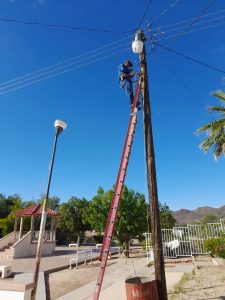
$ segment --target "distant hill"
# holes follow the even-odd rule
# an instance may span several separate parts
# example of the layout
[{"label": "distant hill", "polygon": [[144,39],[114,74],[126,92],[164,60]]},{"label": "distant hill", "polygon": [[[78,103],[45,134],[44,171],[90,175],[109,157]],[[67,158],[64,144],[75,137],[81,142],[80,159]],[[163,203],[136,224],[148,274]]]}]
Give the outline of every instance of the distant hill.
[{"label": "distant hill", "polygon": [[200,207],[194,210],[182,209],[172,212],[173,216],[179,224],[180,223],[190,223],[194,222],[199,221],[206,215],[208,214],[212,214],[218,217],[218,219],[224,217],[225,217],[225,205],[218,208],[208,207],[209,206],[201,207]]}]

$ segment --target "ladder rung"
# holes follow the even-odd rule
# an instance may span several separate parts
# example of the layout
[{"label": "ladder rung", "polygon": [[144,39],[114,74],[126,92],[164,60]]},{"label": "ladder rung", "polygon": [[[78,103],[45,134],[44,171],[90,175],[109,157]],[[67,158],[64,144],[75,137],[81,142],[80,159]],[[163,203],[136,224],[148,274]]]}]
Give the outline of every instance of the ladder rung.
[{"label": "ladder rung", "polygon": [[[101,266],[97,280],[97,285],[95,291],[93,300],[98,300],[100,292],[104,274],[105,269],[108,257],[107,253],[109,252],[111,241],[116,219],[117,211],[119,207],[120,199],[128,165],[131,149],[133,142],[134,135],[137,121],[137,108],[134,108],[132,115],[129,120],[129,123],[125,142],[119,169],[116,184],[112,201],[109,212],[109,217],[108,215],[107,223],[104,235],[103,244],[100,254]],[[139,77],[138,83],[136,87],[134,102],[136,104],[139,98],[141,89],[140,84],[141,86],[141,77]]]}]

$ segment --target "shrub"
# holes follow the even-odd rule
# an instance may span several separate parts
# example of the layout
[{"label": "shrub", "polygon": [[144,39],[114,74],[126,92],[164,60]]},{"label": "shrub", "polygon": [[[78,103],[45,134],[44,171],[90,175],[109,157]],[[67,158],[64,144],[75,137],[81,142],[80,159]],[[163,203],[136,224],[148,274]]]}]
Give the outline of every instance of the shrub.
[{"label": "shrub", "polygon": [[141,244],[142,249],[146,251],[147,250],[146,247],[146,242],[147,241],[143,240],[142,239]]},{"label": "shrub", "polygon": [[209,253],[212,257],[217,256],[221,258],[225,258],[225,235],[221,236],[223,237],[217,238],[211,238],[205,241],[204,244],[205,248]]},{"label": "shrub", "polygon": [[103,235],[94,235],[93,237],[97,244],[98,243],[100,244],[103,243]]}]

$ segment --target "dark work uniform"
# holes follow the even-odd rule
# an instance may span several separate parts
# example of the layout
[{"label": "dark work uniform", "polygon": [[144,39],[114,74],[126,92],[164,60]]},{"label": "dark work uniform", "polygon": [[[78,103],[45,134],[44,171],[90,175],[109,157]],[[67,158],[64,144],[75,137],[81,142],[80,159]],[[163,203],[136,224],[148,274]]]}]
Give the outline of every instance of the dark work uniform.
[{"label": "dark work uniform", "polygon": [[131,79],[133,71],[131,67],[126,67],[123,63],[119,65],[118,75],[119,79],[120,86],[124,91],[127,96],[128,96],[129,100],[130,106],[132,106],[134,98],[133,92],[133,88]]}]

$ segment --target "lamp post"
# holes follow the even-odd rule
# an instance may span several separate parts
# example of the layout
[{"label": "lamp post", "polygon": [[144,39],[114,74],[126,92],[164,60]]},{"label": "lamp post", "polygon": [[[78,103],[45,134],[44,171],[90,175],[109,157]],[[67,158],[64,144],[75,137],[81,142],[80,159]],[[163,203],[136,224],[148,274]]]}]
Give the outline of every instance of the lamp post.
[{"label": "lamp post", "polygon": [[42,214],[40,228],[38,240],[37,250],[36,255],[36,259],[34,275],[33,279],[34,287],[32,291],[32,300],[36,300],[36,295],[38,279],[40,266],[41,259],[41,255],[43,243],[43,239],[45,231],[46,220],[47,214],[47,210],[49,194],[50,187],[53,168],[56,149],[58,138],[60,134],[61,133],[66,129],[67,125],[64,121],[58,120],[56,120],[54,124],[55,130],[54,144],[51,162],[50,167],[47,190],[46,195],[43,202],[42,210]]},{"label": "lamp post", "polygon": [[159,206],[157,186],[155,159],[152,128],[151,113],[149,91],[148,73],[147,66],[145,45],[144,43],[146,39],[143,30],[138,30],[135,37],[135,40],[132,44],[132,48],[134,53],[138,53],[140,60],[140,70],[142,78],[142,89],[143,107],[144,121],[145,143],[146,160],[147,168],[147,175],[149,198],[151,217],[152,239],[153,248],[154,252],[155,271],[155,275],[157,287],[158,299],[156,300],[167,300],[167,294],[165,273],[163,252],[159,210]]}]

